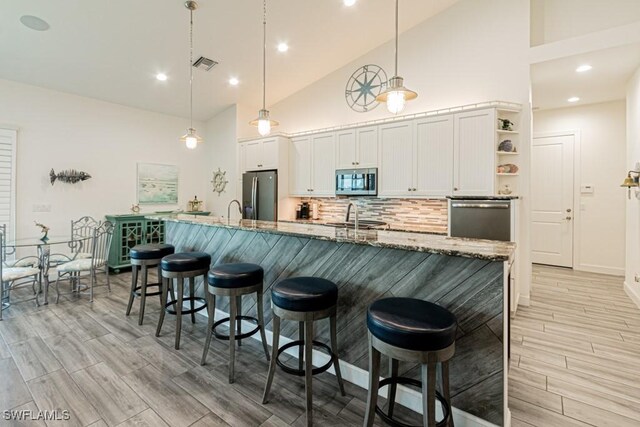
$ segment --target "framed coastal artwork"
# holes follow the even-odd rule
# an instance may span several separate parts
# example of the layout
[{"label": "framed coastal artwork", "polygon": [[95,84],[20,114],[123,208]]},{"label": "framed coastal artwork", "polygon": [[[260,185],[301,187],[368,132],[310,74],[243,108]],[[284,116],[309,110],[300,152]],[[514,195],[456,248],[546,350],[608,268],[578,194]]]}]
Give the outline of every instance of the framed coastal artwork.
[{"label": "framed coastal artwork", "polygon": [[169,165],[148,163],[137,163],[137,195],[139,204],[178,204],[178,179],[179,171],[177,166],[173,165]]}]

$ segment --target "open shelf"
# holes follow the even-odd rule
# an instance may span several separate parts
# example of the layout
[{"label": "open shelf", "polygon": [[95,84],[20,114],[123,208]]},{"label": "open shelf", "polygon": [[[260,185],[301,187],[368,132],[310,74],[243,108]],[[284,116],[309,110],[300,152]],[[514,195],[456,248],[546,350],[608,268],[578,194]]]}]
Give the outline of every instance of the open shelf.
[{"label": "open shelf", "polygon": [[520,174],[518,173],[496,173],[496,175],[501,176],[517,176]]},{"label": "open shelf", "polygon": [[499,155],[518,155],[521,153],[517,152],[511,152],[501,151],[497,151],[495,152]]},{"label": "open shelf", "polygon": [[518,131],[514,131],[502,130],[498,129],[497,132],[499,134],[516,134],[520,133]]}]

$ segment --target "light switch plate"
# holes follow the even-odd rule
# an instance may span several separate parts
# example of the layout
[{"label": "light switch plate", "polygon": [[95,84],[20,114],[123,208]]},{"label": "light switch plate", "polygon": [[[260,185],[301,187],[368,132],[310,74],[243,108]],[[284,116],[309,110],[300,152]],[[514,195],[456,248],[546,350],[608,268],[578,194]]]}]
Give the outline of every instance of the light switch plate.
[{"label": "light switch plate", "polygon": [[590,184],[585,184],[580,187],[581,191],[581,194],[593,194],[594,192],[594,186]]},{"label": "light switch plate", "polygon": [[34,204],[32,210],[34,212],[51,212],[51,205],[49,204]]}]

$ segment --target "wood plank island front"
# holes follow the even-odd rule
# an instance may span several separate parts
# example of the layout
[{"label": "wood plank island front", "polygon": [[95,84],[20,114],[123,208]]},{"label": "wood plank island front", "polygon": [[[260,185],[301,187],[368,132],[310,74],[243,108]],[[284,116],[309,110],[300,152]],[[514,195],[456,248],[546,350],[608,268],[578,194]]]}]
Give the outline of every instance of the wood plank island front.
[{"label": "wood plank island front", "polygon": [[[456,419],[464,419],[464,425],[487,425],[486,421],[496,425],[508,425],[510,416],[507,406],[507,323],[507,283],[515,247],[514,243],[454,238],[431,234],[391,231],[355,231],[321,225],[243,220],[239,221],[187,215],[149,217],[166,221],[166,242],[175,245],[176,252],[203,251],[212,255],[212,265],[234,262],[249,262],[261,265],[264,270],[265,319],[269,330],[271,320],[270,293],[272,285],[285,278],[293,276],[317,276],[333,281],[339,286],[338,321],[339,356],[345,377],[365,388],[368,368],[368,343],[365,319],[368,305],[378,299],[391,296],[418,298],[438,303],[455,314],[458,321],[455,355],[450,364],[451,395]],[[289,339],[297,339],[297,323],[284,322],[281,334]],[[401,363],[400,375],[419,378],[419,367]],[[317,322],[316,336],[328,342],[328,322]],[[247,298],[243,310],[255,316],[255,302]],[[413,406],[410,392],[402,404]],[[205,289],[200,281],[196,291],[202,296]],[[226,310],[225,306],[218,304],[218,309]],[[385,359],[382,372],[387,372]]]}]

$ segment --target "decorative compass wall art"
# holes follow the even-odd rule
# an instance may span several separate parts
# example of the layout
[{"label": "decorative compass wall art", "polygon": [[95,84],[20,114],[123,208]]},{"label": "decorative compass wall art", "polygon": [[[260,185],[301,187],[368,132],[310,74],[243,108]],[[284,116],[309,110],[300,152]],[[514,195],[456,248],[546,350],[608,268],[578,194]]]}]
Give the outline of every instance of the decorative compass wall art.
[{"label": "decorative compass wall art", "polygon": [[372,110],[380,104],[375,101],[376,96],[386,89],[388,79],[386,73],[381,67],[371,64],[363,66],[355,71],[351,76],[347,82],[345,90],[345,99],[350,108],[358,112],[366,112]]}]

